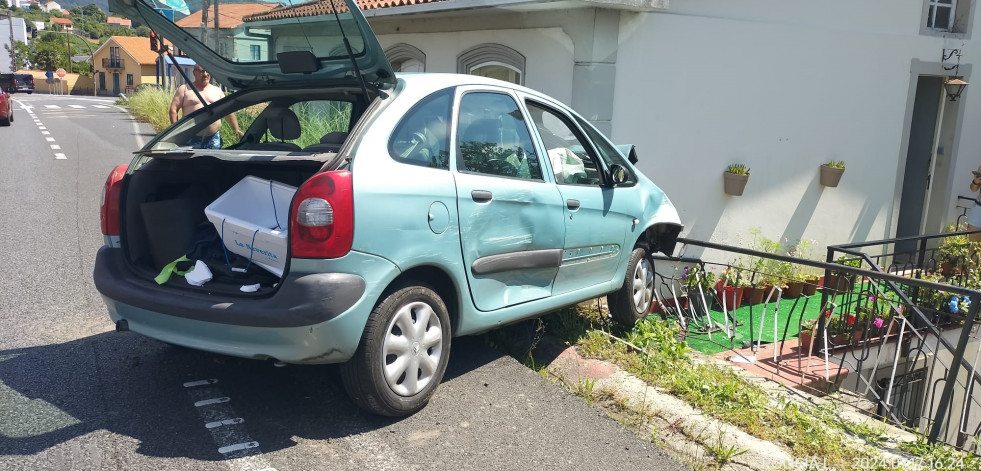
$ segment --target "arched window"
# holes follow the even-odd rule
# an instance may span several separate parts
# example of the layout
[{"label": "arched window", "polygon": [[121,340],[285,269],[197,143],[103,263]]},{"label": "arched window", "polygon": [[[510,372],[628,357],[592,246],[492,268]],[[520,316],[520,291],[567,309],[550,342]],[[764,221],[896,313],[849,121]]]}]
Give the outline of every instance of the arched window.
[{"label": "arched window", "polygon": [[395,72],[425,72],[426,55],[416,47],[403,43],[399,43],[386,50],[385,53]]},{"label": "arched window", "polygon": [[498,44],[482,44],[465,51],[458,56],[458,73],[477,75],[494,78],[518,84],[524,84],[525,57],[514,49]]}]

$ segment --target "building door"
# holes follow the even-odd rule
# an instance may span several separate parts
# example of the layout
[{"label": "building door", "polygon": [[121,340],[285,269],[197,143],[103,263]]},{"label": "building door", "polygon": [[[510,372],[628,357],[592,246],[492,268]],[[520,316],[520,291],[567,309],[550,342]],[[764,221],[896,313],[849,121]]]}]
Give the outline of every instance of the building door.
[{"label": "building door", "polygon": [[[943,78],[938,76],[920,76],[917,81],[912,117],[910,127],[905,169],[896,234],[897,238],[920,235],[929,191],[934,161],[935,141],[943,96]],[[897,243],[897,253],[910,253],[916,249],[915,242]]]},{"label": "building door", "polygon": [[120,92],[120,74],[117,72],[113,72],[112,77],[113,95],[118,95]]}]

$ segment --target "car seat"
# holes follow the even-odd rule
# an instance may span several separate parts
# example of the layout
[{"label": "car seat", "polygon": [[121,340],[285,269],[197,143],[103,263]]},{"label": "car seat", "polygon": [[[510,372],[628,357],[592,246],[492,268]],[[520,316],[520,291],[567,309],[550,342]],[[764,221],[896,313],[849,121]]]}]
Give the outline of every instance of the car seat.
[{"label": "car seat", "polygon": [[341,146],[347,138],[348,133],[341,131],[336,131],[325,134],[318,144],[313,144],[303,148],[303,151],[308,152],[338,152]]},{"label": "car seat", "polygon": [[273,110],[260,116],[261,123],[259,129],[265,128],[276,141],[271,141],[256,143],[249,145],[249,149],[258,150],[273,150],[296,151],[302,150],[296,143],[282,141],[294,140],[300,137],[301,133],[301,128],[299,120],[295,113],[286,107],[278,110]]}]

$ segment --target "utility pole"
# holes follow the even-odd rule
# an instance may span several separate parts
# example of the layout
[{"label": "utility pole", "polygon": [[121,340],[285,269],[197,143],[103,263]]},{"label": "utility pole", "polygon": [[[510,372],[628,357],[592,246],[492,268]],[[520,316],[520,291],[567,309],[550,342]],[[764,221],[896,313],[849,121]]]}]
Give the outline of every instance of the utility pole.
[{"label": "utility pole", "polygon": [[72,74],[72,59],[70,47],[70,34],[67,27],[63,26],[66,34],[66,40],[68,60],[68,72]]}]

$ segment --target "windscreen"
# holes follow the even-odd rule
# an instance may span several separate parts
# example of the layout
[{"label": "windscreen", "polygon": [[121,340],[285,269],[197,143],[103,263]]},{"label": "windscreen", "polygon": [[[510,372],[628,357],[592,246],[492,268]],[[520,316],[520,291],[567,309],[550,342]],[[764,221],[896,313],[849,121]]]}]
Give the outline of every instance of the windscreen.
[{"label": "windscreen", "polygon": [[[343,39],[345,35],[355,56],[363,54],[365,47],[362,33],[344,1],[340,0],[309,1],[203,0],[138,0],[149,6],[179,27],[194,40],[231,62],[247,64],[274,63],[281,52],[308,51],[322,59],[347,59],[347,52]],[[166,43],[168,38],[160,38]]]}]

